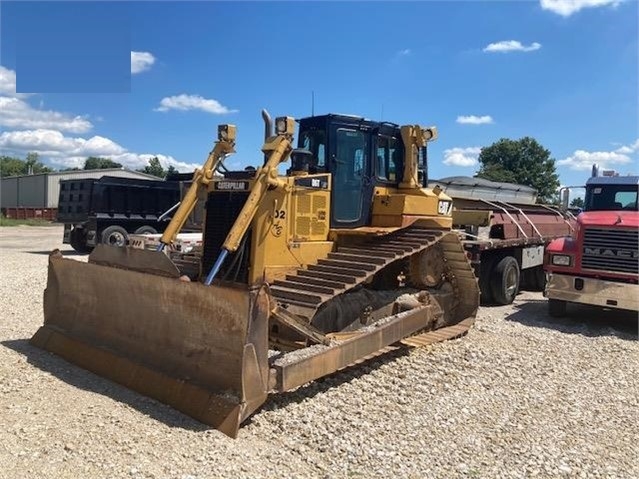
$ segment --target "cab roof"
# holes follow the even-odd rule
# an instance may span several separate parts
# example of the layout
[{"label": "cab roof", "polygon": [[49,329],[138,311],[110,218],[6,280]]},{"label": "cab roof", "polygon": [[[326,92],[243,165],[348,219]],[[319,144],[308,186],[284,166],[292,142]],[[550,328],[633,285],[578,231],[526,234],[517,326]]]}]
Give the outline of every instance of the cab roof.
[{"label": "cab roof", "polygon": [[593,177],[589,178],[586,182],[586,186],[593,185],[639,185],[639,176],[632,176],[601,176]]}]

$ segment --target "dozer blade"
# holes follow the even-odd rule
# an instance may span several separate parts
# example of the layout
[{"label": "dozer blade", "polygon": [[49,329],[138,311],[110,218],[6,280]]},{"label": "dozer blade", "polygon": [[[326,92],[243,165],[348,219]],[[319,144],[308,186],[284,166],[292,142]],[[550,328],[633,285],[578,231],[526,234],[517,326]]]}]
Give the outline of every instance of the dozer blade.
[{"label": "dozer blade", "polygon": [[[48,281],[44,296],[44,324],[31,339],[32,344],[52,352],[75,364],[169,405],[204,423],[212,426],[231,437],[236,437],[240,424],[266,400],[268,385],[268,329],[269,299],[264,288],[250,290],[227,286],[205,286],[168,277],[148,262],[155,252],[144,252],[143,264],[131,265],[135,269],[158,270],[155,275],[124,268],[124,264],[109,266],[113,259],[131,253],[102,249],[87,264],[53,255],[49,258]],[[136,258],[130,257],[126,260],[135,262]]]}]

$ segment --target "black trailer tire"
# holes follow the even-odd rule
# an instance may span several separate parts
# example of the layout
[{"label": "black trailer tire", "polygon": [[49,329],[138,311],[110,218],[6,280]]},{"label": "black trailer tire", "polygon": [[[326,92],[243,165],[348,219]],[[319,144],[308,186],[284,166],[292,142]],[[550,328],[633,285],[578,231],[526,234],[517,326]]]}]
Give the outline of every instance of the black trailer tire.
[{"label": "black trailer tire", "polygon": [[567,308],[567,302],[562,300],[554,299],[548,299],[548,312],[551,317],[556,318],[560,318],[566,316]]},{"label": "black trailer tire", "polygon": [[87,245],[87,241],[86,232],[83,228],[74,228],[70,234],[70,245],[76,252],[84,254],[90,253],[93,249],[93,247]]},{"label": "black trailer tire", "polygon": [[536,291],[544,291],[546,283],[546,275],[542,265],[533,268],[534,287]]},{"label": "black trailer tire", "polygon": [[126,230],[120,226],[114,225],[106,228],[102,231],[101,236],[101,243],[108,245],[122,247],[127,245],[128,238],[128,234]]},{"label": "black trailer tire", "polygon": [[492,304],[494,300],[491,286],[493,273],[494,258],[484,253],[484,257],[481,261],[480,266],[480,272],[478,280],[480,291],[480,300],[482,305],[487,305]]},{"label": "black trailer tire", "polygon": [[491,286],[493,297],[496,303],[502,305],[506,305],[510,304],[514,301],[515,297],[519,291],[520,275],[520,269],[517,260],[511,256],[506,256],[499,261],[495,267],[492,277]]},{"label": "black trailer tire", "polygon": [[156,234],[158,233],[156,229],[150,226],[145,225],[140,227],[135,230],[134,234]]}]

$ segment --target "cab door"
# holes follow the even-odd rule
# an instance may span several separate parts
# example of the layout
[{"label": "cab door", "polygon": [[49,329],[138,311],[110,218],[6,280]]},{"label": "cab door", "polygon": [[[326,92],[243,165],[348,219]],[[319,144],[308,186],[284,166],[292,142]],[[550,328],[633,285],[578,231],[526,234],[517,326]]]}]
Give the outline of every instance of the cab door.
[{"label": "cab door", "polygon": [[373,193],[371,150],[371,131],[360,127],[332,125],[331,130],[333,140],[330,155],[330,168],[332,175],[331,228],[353,228],[368,225]]}]

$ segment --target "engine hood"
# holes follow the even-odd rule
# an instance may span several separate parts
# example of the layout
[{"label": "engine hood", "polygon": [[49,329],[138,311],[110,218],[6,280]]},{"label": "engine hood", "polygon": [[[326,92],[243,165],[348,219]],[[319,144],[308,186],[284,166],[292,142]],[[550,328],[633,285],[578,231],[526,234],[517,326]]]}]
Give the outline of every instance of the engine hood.
[{"label": "engine hood", "polygon": [[578,221],[581,225],[586,226],[623,227],[630,227],[635,228],[639,227],[639,213],[635,211],[590,211],[581,213],[578,217]]}]

